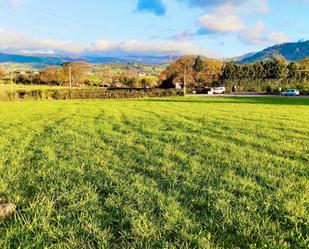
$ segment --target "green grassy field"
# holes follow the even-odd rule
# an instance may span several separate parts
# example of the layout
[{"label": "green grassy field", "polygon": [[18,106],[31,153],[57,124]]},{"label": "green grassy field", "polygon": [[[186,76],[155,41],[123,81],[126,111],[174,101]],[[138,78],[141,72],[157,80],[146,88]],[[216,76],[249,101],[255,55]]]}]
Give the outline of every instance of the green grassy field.
[{"label": "green grassy field", "polygon": [[0,196],[15,203],[18,209],[17,213],[9,219],[0,221],[0,248],[210,248],[308,248],[309,240],[309,99],[253,98],[180,98],[169,98],[135,100],[6,102],[0,103]]}]

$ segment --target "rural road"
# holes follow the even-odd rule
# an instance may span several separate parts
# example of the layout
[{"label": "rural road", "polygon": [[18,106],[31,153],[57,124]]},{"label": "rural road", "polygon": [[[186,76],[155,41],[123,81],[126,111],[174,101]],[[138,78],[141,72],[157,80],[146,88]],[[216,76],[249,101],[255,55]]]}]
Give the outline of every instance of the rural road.
[{"label": "rural road", "polygon": [[309,98],[309,96],[288,96],[274,95],[270,95],[259,93],[237,93],[236,95],[234,94],[198,94],[187,94],[187,96],[194,97],[268,97],[285,98]]}]

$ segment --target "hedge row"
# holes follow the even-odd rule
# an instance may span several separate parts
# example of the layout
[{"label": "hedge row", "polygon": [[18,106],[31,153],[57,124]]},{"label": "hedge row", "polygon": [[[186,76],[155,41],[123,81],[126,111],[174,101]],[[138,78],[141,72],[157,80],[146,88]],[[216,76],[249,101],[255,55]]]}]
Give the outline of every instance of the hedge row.
[{"label": "hedge row", "polygon": [[183,96],[183,92],[172,89],[153,89],[145,91],[135,90],[123,90],[119,91],[109,90],[108,91],[104,90],[78,89],[74,89],[70,90],[66,89],[51,89],[45,90],[40,89],[38,90],[20,90],[6,91],[0,92],[0,100],[4,101],[25,100],[55,100],[78,99],[103,99],[126,98],[135,98],[156,97]]}]

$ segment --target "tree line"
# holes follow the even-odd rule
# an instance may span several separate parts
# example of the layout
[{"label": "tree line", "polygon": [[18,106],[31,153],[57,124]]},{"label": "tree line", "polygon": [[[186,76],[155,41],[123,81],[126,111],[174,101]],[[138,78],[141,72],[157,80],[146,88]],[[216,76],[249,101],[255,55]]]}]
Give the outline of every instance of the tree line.
[{"label": "tree line", "polygon": [[183,57],[171,64],[162,72],[161,76],[162,84],[165,86],[174,85],[177,83],[183,84],[185,78],[188,87],[198,88],[220,86],[225,86],[230,88],[234,85],[238,86],[240,90],[253,91],[268,90],[278,88],[283,88],[297,85],[298,88],[304,88],[308,86],[309,78],[308,63],[309,59],[299,62],[288,62],[280,57],[263,61],[259,61],[254,63],[242,65],[232,62],[224,62],[219,60],[207,59],[203,59],[200,56],[196,57]]},{"label": "tree line", "polygon": [[[230,89],[235,85],[241,90],[246,91],[259,91],[266,90],[270,91],[274,89],[285,88],[293,86],[301,90],[309,87],[309,71],[308,73],[309,58],[299,62],[288,62],[280,57],[263,61],[242,65],[232,62],[191,56],[184,56],[169,64],[159,75],[140,75],[135,71],[129,68],[126,70],[114,68],[111,70],[105,67],[91,65],[85,62],[68,62],[59,67],[53,66],[44,69],[35,74],[15,74],[13,79],[15,83],[30,84],[61,85],[67,85],[69,84],[81,86],[93,85],[97,86],[138,88],[143,87],[152,87],[173,88],[177,83],[181,85],[185,82],[189,88],[202,88],[218,86],[224,86]],[[11,81],[12,76],[0,68],[0,79],[6,79],[7,82]]]},{"label": "tree line", "polygon": [[[131,88],[146,87],[153,87],[159,85],[159,77],[156,75],[139,75],[136,71],[130,70],[109,70],[104,68],[100,68],[85,62],[67,62],[58,67],[59,66],[51,66],[43,69],[36,73],[30,72],[27,73],[15,72],[13,78],[14,83],[24,84],[53,85],[62,85],[85,86],[94,86],[117,87],[127,87]],[[0,67],[0,78],[3,82],[10,83],[11,79],[11,74]]]}]

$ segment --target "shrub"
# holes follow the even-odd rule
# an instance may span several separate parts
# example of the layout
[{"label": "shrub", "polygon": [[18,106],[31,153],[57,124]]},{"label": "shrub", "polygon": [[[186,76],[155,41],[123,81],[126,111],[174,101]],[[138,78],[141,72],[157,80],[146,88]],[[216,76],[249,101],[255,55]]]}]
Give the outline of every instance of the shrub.
[{"label": "shrub", "polygon": [[126,98],[134,98],[157,97],[180,96],[184,95],[182,91],[178,91],[174,89],[153,89],[145,91],[142,89],[130,89],[112,90],[90,89],[71,89],[73,90],[65,89],[48,89],[46,90],[20,90],[1,92],[0,99],[4,101],[17,100],[24,100],[28,99],[33,100],[38,100],[51,99],[55,100],[78,99],[103,99]]},{"label": "shrub", "polygon": [[273,91],[273,87],[270,85],[268,85],[265,87],[266,93],[272,93]]}]

